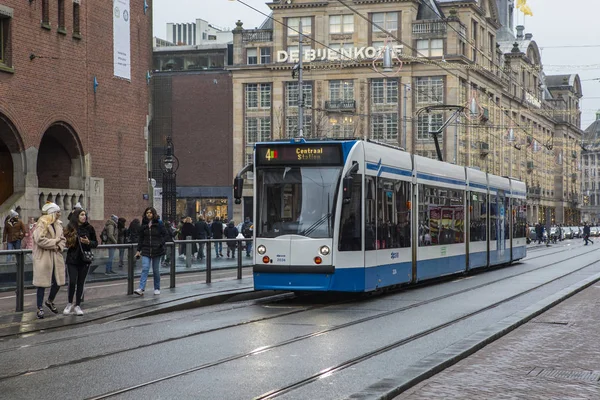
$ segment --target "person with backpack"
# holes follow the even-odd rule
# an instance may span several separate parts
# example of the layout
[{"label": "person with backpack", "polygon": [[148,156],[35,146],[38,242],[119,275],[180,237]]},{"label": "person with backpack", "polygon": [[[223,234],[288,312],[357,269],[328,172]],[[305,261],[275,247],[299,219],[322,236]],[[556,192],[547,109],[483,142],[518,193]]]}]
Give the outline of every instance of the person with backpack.
[{"label": "person with backpack", "polygon": [[[98,245],[96,233],[92,225],[88,224],[86,211],[82,209],[75,209],[71,214],[71,218],[69,223],[65,232],[66,244],[68,249],[66,261],[68,272],[69,281],[68,290],[68,302],[63,312],[64,315],[70,315],[74,309],[76,315],[80,316],[84,315],[81,306],[85,281],[92,261],[89,256],[92,248],[96,248]],[[75,295],[75,305],[73,308],[73,299]]]},{"label": "person with backpack", "polygon": [[[105,223],[105,226],[101,234],[102,244],[117,244],[118,240],[118,225],[117,227],[118,218],[116,215],[112,215]],[[113,261],[116,249],[114,248],[108,248],[108,260],[106,266],[105,275],[109,276],[117,273],[112,270]]]},{"label": "person with backpack", "polygon": [[[211,233],[213,239],[223,239],[223,225],[218,216],[214,218],[214,219],[211,225]],[[215,251],[216,258],[223,257],[222,248],[222,242],[218,241],[214,243]]]},{"label": "person with backpack", "polygon": [[[236,239],[239,233],[239,232],[235,225],[232,219],[228,224],[224,231],[224,234],[227,239]],[[237,242],[236,240],[230,240],[226,242],[228,247],[227,252],[227,257],[229,258],[231,252],[231,258],[235,258],[235,253]]]},{"label": "person with backpack", "polygon": [[[252,239],[253,235],[253,224],[250,218],[251,217],[246,217],[242,229],[242,234],[243,234],[245,238],[249,238]],[[253,241],[251,240],[247,240],[246,243],[246,255],[247,257],[251,257],[252,247]]]},{"label": "person with backpack", "polygon": [[[195,225],[197,238],[200,240],[205,240],[209,238],[211,234],[209,226],[205,221],[205,218],[201,215],[200,215]],[[201,262],[205,257],[204,251],[205,243],[201,242],[198,249],[198,258]]]},{"label": "person with backpack", "polygon": [[160,262],[162,257],[165,253],[165,244],[167,237],[167,231],[163,223],[160,219],[156,211],[153,207],[148,207],[144,212],[137,250],[136,258],[142,258],[142,270],[139,283],[139,288],[133,292],[137,295],[143,297],[150,267],[152,264],[153,273],[154,295],[160,295]]}]

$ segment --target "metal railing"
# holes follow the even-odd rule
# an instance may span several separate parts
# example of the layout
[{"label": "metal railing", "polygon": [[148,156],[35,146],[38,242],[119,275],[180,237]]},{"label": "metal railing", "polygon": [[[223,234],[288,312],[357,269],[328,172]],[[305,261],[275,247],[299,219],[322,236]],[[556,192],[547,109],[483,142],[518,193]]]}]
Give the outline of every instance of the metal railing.
[{"label": "metal railing", "polygon": [[[237,280],[242,280],[243,263],[242,254],[246,242],[253,242],[252,239],[215,239],[193,240],[179,240],[165,243],[166,253],[169,265],[170,288],[176,288],[177,262],[177,246],[185,245],[186,261],[186,269],[191,268],[193,244],[200,245],[205,245],[206,256],[205,283],[212,283],[212,258],[213,244],[219,242],[223,243],[223,247],[227,249],[227,242],[236,242],[235,249],[237,256],[235,267],[237,271]],[[24,297],[26,288],[33,288],[33,285],[26,287],[25,282],[25,274],[28,263],[25,258],[32,255],[32,249],[23,249],[19,250],[0,250],[0,261],[8,257],[15,257],[16,274],[15,281],[16,312],[22,312],[24,308]],[[135,254],[137,250],[137,244],[112,244],[110,245],[101,245],[92,250],[96,256],[99,250],[122,249],[127,250],[127,257],[126,261],[127,267],[127,295],[133,295],[135,277],[141,275],[135,273],[136,263]],[[97,257],[91,265],[90,274],[101,265],[105,264],[109,259]],[[219,269],[231,269],[230,265]]]},{"label": "metal railing", "polygon": [[242,40],[244,43],[253,42],[271,42],[273,39],[273,30],[244,30],[242,33]]},{"label": "metal railing", "polygon": [[446,33],[446,22],[442,21],[443,22],[435,21],[428,22],[419,22],[413,23],[413,34],[444,33]]}]

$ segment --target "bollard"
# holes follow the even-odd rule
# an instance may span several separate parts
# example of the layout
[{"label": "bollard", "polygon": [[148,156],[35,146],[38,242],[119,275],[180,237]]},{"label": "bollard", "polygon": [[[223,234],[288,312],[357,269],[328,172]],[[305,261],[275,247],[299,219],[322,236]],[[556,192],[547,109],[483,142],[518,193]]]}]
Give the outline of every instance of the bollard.
[{"label": "bollard", "polygon": [[[191,243],[187,243],[186,246],[186,268],[191,268],[192,264],[192,250],[193,246]],[[185,240],[192,240],[192,237],[190,236],[186,236]]]},{"label": "bollard", "polygon": [[238,249],[237,266],[237,279],[240,280],[242,279],[242,258],[243,242],[242,240],[238,240],[237,245]]},{"label": "bollard", "polygon": [[211,283],[211,276],[212,258],[211,260],[212,244],[210,239],[209,239],[206,245],[207,246],[206,251],[207,260],[206,265],[206,283]]},{"label": "bollard", "polygon": [[134,276],[135,260],[135,256],[134,258],[136,246],[133,244],[129,246],[128,253],[128,260],[127,283],[127,295],[133,295],[134,289]]},{"label": "bollard", "polygon": [[17,286],[16,291],[16,311],[21,313],[24,309],[24,281],[25,259],[25,255],[23,249],[16,255],[17,265],[17,273],[16,280]]},{"label": "bollard", "polygon": [[176,244],[174,240],[171,244],[170,253],[170,287],[171,289],[176,287]]}]

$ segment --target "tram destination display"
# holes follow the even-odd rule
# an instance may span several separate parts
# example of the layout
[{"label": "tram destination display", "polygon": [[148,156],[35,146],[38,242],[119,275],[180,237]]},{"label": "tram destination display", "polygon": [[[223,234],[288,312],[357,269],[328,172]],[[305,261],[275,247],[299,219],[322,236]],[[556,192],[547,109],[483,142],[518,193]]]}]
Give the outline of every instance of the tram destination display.
[{"label": "tram destination display", "polygon": [[271,145],[261,145],[256,147],[256,164],[263,166],[298,165],[298,166],[319,165],[343,165],[343,160],[341,146],[336,144],[297,144],[299,145],[289,144],[284,145],[278,144]]}]

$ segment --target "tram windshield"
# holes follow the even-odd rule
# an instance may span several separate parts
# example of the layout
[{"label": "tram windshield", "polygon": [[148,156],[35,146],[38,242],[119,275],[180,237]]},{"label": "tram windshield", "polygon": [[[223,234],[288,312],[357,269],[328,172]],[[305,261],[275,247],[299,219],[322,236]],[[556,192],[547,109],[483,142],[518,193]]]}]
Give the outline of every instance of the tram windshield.
[{"label": "tram windshield", "polygon": [[257,219],[255,226],[257,236],[271,238],[291,234],[300,235],[312,238],[328,238],[333,237],[333,215],[335,196],[341,172],[342,167],[279,167],[279,168],[258,169],[257,180]]}]

